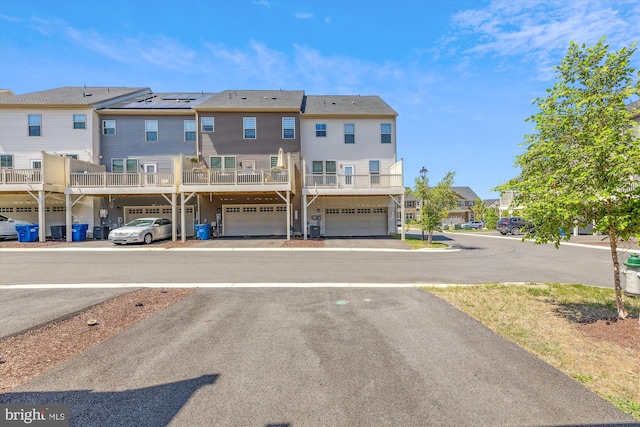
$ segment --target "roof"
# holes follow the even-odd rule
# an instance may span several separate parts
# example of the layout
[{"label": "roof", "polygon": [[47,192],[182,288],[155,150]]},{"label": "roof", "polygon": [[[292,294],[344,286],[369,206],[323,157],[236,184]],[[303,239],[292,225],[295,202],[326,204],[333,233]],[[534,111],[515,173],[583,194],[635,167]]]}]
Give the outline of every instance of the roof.
[{"label": "roof", "polygon": [[457,193],[465,200],[471,200],[475,201],[478,197],[477,195],[470,187],[466,186],[457,187],[452,185],[451,189],[455,191]]},{"label": "roof", "polygon": [[205,101],[215,94],[211,93],[199,92],[198,93],[182,92],[172,92],[170,93],[149,93],[130,98],[109,106],[108,109],[123,109],[146,110],[150,109],[155,110],[180,110],[191,109]]},{"label": "roof", "polygon": [[45,106],[74,105],[90,106],[111,100],[116,100],[121,97],[129,95],[133,95],[139,92],[150,92],[149,88],[104,87],[72,87],[68,86],[59,88],[5,97],[0,97],[0,105],[22,106],[33,105]]},{"label": "roof", "polygon": [[359,115],[365,114],[370,115],[399,115],[391,107],[378,96],[344,95],[310,95],[305,97],[305,105],[303,114],[314,115],[346,115],[350,114]]},{"label": "roof", "polygon": [[302,106],[304,91],[300,90],[289,91],[285,90],[226,90],[216,94],[198,106],[197,110],[224,110],[228,111],[259,110],[283,110],[300,111]]}]

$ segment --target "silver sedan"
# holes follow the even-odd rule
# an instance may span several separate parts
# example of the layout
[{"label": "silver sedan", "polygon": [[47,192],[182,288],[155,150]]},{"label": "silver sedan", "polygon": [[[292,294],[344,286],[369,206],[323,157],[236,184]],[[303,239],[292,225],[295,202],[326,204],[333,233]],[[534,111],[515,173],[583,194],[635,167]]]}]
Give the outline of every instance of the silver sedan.
[{"label": "silver sedan", "polygon": [[0,214],[0,239],[17,239],[17,234],[16,225],[27,225],[31,224],[31,222],[13,219],[6,216]]},{"label": "silver sedan", "polygon": [[172,234],[172,228],[170,220],[162,218],[139,218],[129,222],[122,227],[110,231],[108,238],[109,241],[115,244],[138,243],[150,244],[152,241],[171,238]]}]

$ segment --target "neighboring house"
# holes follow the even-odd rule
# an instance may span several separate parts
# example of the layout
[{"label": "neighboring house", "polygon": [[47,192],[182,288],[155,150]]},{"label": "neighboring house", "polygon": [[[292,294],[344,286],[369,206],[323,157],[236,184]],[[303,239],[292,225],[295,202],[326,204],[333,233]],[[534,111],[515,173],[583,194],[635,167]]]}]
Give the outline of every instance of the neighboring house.
[{"label": "neighboring house", "polygon": [[396,230],[396,206],[403,207],[404,197],[402,162],[396,158],[396,112],[378,96],[347,95],[343,96],[305,96],[301,120],[301,140],[303,184],[302,193],[302,212],[304,237],[386,235]]},{"label": "neighboring house", "polygon": [[196,108],[198,129],[197,163],[192,171],[185,172],[179,189],[180,193],[198,196],[201,221],[210,221],[221,236],[263,236],[278,235],[291,237],[291,232],[301,232],[300,203],[301,180],[300,176],[300,116],[304,95],[304,91],[264,90],[227,90],[213,96]]},{"label": "neighboring house", "polygon": [[[475,215],[472,210],[473,204],[478,197],[474,191],[469,187],[451,187],[458,197],[458,204],[454,208],[450,210],[449,215],[443,222],[449,225],[460,224],[466,222],[475,220]],[[422,200],[416,198],[410,194],[405,195],[405,220],[410,221],[419,221],[420,217],[420,211]]]},{"label": "neighboring house", "polygon": [[484,202],[488,209],[499,209],[500,205],[500,199],[485,199]]},{"label": "neighboring house", "polygon": [[516,214],[522,207],[515,206],[513,202],[517,194],[517,192],[513,190],[509,190],[501,193],[501,196],[499,206],[499,218],[506,217]]},{"label": "neighboring house", "polygon": [[72,218],[71,212],[67,212],[67,205],[63,194],[67,185],[70,161],[74,159],[95,163],[99,160],[97,150],[99,127],[98,110],[112,104],[136,95],[149,92],[149,88],[65,87],[19,95],[3,93],[0,100],[0,211],[8,216],[40,224],[39,237],[42,242],[50,232],[50,226],[74,222],[94,223],[94,210],[92,201],[88,199],[77,204]]}]

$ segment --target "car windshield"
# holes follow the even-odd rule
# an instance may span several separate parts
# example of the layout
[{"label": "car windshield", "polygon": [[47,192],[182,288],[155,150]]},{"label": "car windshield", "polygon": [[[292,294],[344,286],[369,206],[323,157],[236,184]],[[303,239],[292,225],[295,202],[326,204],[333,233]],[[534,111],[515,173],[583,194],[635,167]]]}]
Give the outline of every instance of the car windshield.
[{"label": "car windshield", "polygon": [[135,227],[147,226],[151,226],[153,224],[154,220],[150,219],[135,219],[137,220],[133,220],[126,224],[126,226]]}]

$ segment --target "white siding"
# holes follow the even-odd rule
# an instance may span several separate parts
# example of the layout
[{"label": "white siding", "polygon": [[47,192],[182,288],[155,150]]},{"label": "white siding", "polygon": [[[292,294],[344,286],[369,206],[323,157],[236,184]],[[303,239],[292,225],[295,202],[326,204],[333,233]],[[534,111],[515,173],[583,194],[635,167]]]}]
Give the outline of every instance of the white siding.
[{"label": "white siding", "polygon": [[[47,109],[35,108],[4,108],[0,110],[0,154],[14,154],[14,168],[31,168],[30,159],[41,159],[41,151],[62,154],[77,154],[79,160],[93,161],[94,114],[90,108],[68,109]],[[41,137],[28,137],[28,118],[30,114],[41,114]],[[86,114],[86,129],[73,129],[73,118],[74,114]]]},{"label": "white siding", "polygon": [[[395,119],[382,117],[362,119],[348,118],[341,119],[309,118],[301,117],[301,153],[311,173],[312,160],[336,160],[339,174],[341,164],[351,164],[355,166],[355,174],[369,174],[369,160],[380,160],[380,174],[388,174],[389,169],[395,162]],[[355,124],[355,144],[344,144],[344,124]],[[383,123],[391,123],[392,127],[391,138],[391,143],[381,143],[381,130],[379,126]],[[327,125],[327,137],[316,137],[315,130],[316,123],[322,123]]]}]

